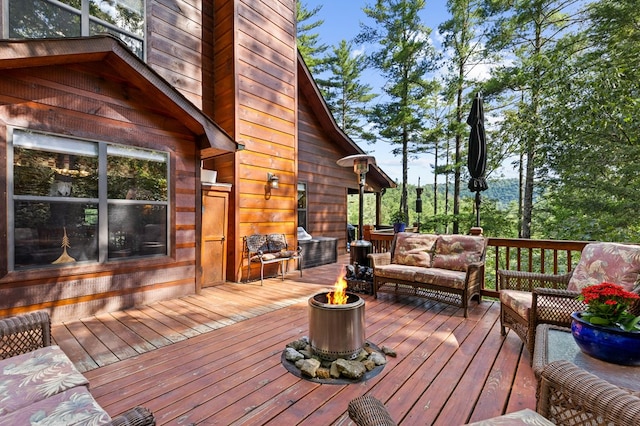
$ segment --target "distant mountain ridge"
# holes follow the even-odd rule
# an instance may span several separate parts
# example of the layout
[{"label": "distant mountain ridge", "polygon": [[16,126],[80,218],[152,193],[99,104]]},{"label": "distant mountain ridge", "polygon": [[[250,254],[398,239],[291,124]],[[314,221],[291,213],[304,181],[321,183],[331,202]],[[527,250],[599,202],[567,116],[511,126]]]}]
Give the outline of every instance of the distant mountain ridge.
[{"label": "distant mountain ridge", "polygon": [[[511,202],[517,203],[519,199],[519,180],[516,178],[511,178],[505,179],[488,180],[488,190],[480,192],[482,199],[492,199],[497,201],[499,209],[507,208]],[[475,193],[468,190],[465,184],[461,191],[461,196],[464,197],[475,198]],[[438,183],[438,192],[444,194],[445,187],[443,183]],[[453,185],[450,185],[450,193],[453,194]],[[433,189],[433,184],[425,186],[430,189]]]}]

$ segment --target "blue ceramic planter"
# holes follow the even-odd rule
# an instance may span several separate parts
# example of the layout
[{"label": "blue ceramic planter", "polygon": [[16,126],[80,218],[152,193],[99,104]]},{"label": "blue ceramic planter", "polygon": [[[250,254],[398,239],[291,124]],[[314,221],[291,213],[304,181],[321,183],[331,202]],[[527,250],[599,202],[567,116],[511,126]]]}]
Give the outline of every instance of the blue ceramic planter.
[{"label": "blue ceramic planter", "polygon": [[395,223],[394,222],[393,227],[395,233],[401,232],[404,232],[406,228],[406,224],[404,223]]},{"label": "blue ceramic planter", "polygon": [[623,365],[627,365],[640,366],[640,332],[626,332],[620,329],[595,325],[581,318],[579,312],[575,312],[571,314],[572,320],[571,331],[576,342],[582,352],[595,358],[608,362]]}]

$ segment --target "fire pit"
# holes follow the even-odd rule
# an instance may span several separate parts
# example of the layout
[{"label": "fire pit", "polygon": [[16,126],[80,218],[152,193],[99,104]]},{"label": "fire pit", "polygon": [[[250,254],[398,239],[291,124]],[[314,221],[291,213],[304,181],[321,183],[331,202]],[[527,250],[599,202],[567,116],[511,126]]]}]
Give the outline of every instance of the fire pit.
[{"label": "fire pit", "polygon": [[378,349],[375,345],[365,341],[364,299],[355,294],[346,292],[347,284],[343,274],[338,280],[332,292],[318,293],[308,299],[309,336],[289,343],[283,352],[281,358],[283,366],[290,372],[301,378],[321,383],[346,384],[368,379],[380,372],[386,363],[385,354],[390,352]]},{"label": "fire pit", "polygon": [[339,358],[348,359],[355,359],[363,348],[365,341],[365,334],[364,315],[365,305],[364,300],[357,295],[346,292],[341,304],[331,303],[330,296],[334,293],[319,293],[309,299],[309,337],[312,350],[321,359],[332,361]]}]

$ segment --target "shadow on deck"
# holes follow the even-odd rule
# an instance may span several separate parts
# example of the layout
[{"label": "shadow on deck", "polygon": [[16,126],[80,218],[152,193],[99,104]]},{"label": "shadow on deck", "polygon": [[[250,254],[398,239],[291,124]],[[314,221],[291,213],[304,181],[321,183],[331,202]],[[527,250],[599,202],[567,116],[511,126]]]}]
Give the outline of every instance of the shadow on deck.
[{"label": "shadow on deck", "polygon": [[372,343],[393,348],[399,357],[391,358],[380,374],[365,382],[347,385],[319,384],[300,379],[287,371],[279,361],[285,344],[308,333],[307,302],[309,297],[332,286],[348,258],[343,256],[340,263],[305,270],[302,278],[296,271],[289,272],[284,282],[277,278],[245,284],[230,283],[205,289],[202,293],[128,310],[53,325],[52,336],[90,381],[92,394],[112,416],[136,405],[142,405],[154,412],[158,424],[350,424],[346,413],[348,401],[367,392],[385,403],[394,419],[401,425],[431,424],[454,425],[488,418],[525,408],[535,408],[535,379],[521,341],[510,332],[505,339],[499,333],[499,303],[488,300],[472,306],[466,321],[460,309],[420,299],[365,296],[366,338]]}]

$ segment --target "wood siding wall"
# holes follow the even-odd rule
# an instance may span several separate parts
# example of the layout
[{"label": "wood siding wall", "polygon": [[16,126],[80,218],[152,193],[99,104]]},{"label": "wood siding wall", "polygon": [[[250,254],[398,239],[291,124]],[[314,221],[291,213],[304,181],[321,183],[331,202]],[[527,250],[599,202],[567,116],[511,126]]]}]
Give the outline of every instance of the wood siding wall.
[{"label": "wood siding wall", "polygon": [[[230,201],[232,206],[229,237],[228,280],[240,281],[242,272],[242,237],[256,233],[285,233],[290,244],[296,244],[297,154],[297,62],[295,36],[295,0],[266,1],[221,0],[215,2],[214,20],[218,25],[214,26],[215,120],[245,148],[236,153],[233,167],[223,159],[215,160],[216,168],[223,167],[223,175],[229,176],[234,187]],[[280,187],[267,196],[265,185],[269,171],[280,178]]]},{"label": "wood siding wall", "polygon": [[[90,140],[103,141],[169,151],[171,158],[171,207],[171,223],[175,225],[171,231],[170,240],[171,252],[167,257],[62,267],[58,268],[7,273],[6,252],[0,255],[0,317],[36,309],[48,309],[55,320],[78,318],[91,314],[112,311],[135,305],[194,292],[196,271],[196,175],[198,154],[193,134],[174,118],[163,114],[156,101],[127,83],[118,73],[103,62],[68,66],[48,66],[0,72],[0,164],[2,178],[6,179],[7,126],[15,126]],[[7,220],[0,222],[0,244],[6,248]]]},{"label": "wood siding wall", "polygon": [[299,181],[307,184],[307,232],[314,236],[333,237],[338,239],[338,249],[341,254],[346,248],[347,202],[347,188],[358,188],[357,180],[352,168],[341,167],[336,164],[337,160],[352,153],[341,152],[337,146],[322,129],[306,98],[302,94],[299,99]]},{"label": "wood siding wall", "polygon": [[157,72],[196,106],[203,109],[203,97],[204,77],[210,76],[211,68],[207,65],[211,63],[204,54],[211,51],[211,40],[202,40],[206,35],[210,35],[210,27],[206,29],[205,24],[211,24],[211,17],[203,13],[203,3],[208,4],[208,0],[152,0],[147,2],[147,64]]}]

